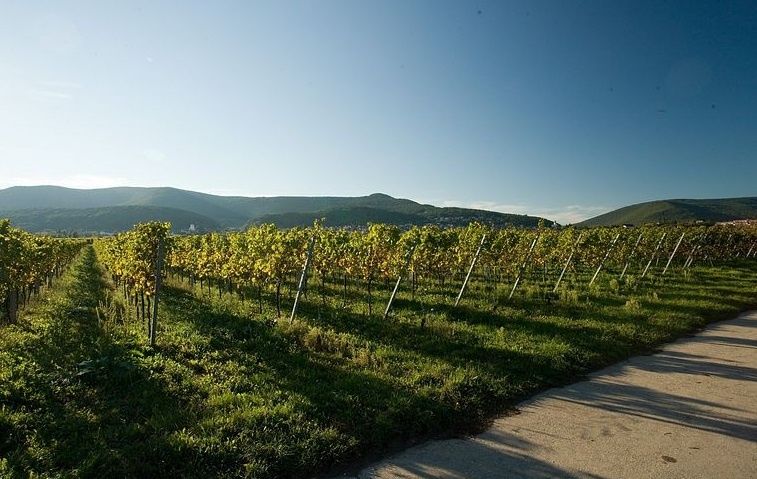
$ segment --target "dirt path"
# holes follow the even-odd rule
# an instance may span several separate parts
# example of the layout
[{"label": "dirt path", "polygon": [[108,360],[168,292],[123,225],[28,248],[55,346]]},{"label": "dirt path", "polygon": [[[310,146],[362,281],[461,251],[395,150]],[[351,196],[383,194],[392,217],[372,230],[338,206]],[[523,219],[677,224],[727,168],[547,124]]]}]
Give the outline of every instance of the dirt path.
[{"label": "dirt path", "polygon": [[734,319],[714,324],[701,333],[666,346],[659,354],[634,358],[591,375],[588,380],[566,387],[549,390],[519,405],[520,414],[499,419],[485,432],[472,438],[428,442],[360,471],[358,478],[538,478],[561,477],[620,478],[757,478],[757,310]]}]

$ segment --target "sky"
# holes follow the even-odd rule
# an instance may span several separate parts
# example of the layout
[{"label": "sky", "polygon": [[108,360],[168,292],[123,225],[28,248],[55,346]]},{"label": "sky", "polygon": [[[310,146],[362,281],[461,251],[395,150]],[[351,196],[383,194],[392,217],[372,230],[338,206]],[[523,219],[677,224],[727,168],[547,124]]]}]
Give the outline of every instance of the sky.
[{"label": "sky", "polygon": [[634,202],[658,199],[757,196],[757,4],[753,1],[454,1],[158,1],[0,1],[0,186],[48,184],[87,188],[115,186],[170,186],[225,195],[362,195],[379,192],[443,206],[465,206],[539,215],[568,224]]}]

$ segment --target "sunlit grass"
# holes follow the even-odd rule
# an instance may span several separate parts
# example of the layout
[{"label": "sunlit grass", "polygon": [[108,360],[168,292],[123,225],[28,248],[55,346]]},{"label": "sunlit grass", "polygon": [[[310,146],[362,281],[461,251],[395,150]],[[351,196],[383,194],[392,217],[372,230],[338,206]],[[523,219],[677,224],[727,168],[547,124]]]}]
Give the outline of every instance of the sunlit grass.
[{"label": "sunlit grass", "polygon": [[[652,351],[658,344],[757,304],[757,265],[740,263],[659,277],[618,281],[612,271],[603,274],[595,288],[585,289],[586,273],[568,277],[557,296],[548,293],[552,278],[528,277],[513,301],[505,301],[510,289],[506,283],[493,288],[482,281],[473,282],[460,307],[451,306],[460,284],[421,281],[414,300],[405,286],[389,320],[381,318],[389,287],[374,292],[373,315],[368,315],[365,285],[350,281],[346,296],[340,279],[323,285],[315,278],[294,322],[277,318],[272,297],[266,294],[261,315],[253,292],[243,301],[236,295],[194,288],[174,278],[168,281],[162,297],[157,348],[146,347],[145,326],[134,319],[123,320],[122,304],[96,263],[91,250],[86,250],[53,293],[24,313],[18,325],[0,329],[0,473],[24,477],[33,472],[44,476],[135,477],[301,477],[408,440],[474,430],[524,397],[546,387],[568,383],[589,371],[634,354]],[[290,291],[284,306],[292,306]]]}]

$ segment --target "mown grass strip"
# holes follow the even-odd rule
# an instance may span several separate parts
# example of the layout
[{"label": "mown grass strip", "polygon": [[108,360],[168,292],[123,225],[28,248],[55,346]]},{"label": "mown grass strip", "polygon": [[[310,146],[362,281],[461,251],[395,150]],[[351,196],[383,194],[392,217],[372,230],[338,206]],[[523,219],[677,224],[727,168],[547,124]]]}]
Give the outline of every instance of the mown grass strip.
[{"label": "mown grass strip", "polygon": [[0,329],[0,474],[4,477],[149,477],[160,472],[168,474],[181,464],[181,455],[167,444],[168,433],[192,420],[181,407],[181,400],[168,389],[160,376],[154,375],[147,366],[149,362],[146,350],[128,332],[97,317],[99,309],[106,304],[109,286],[96,262],[93,250],[86,248],[54,291],[27,311],[16,325]]}]

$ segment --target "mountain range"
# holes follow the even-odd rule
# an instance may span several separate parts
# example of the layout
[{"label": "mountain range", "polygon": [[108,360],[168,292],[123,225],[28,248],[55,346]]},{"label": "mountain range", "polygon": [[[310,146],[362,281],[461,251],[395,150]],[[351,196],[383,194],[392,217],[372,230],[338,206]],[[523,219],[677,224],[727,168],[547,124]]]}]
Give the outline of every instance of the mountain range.
[{"label": "mountain range", "polygon": [[[111,233],[129,229],[136,223],[153,220],[170,221],[176,231],[188,230],[192,224],[196,231],[240,229],[252,224],[271,223],[284,227],[311,225],[315,219],[323,219],[326,226],[363,226],[370,222],[395,224],[402,226],[429,224],[460,226],[476,221],[495,226],[511,225],[533,227],[542,220],[549,224],[553,222],[534,216],[510,214],[477,209],[438,207],[380,193],[355,197],[316,197],[294,196],[263,197],[221,196],[167,187],[123,187],[92,189],[76,189],[54,186],[16,186],[0,190],[0,218],[10,218],[15,225],[33,232]],[[676,199],[645,202],[624,207],[581,222],[577,226],[608,226],[624,224],[710,222],[757,218],[757,197],[720,199]]]},{"label": "mountain range", "polygon": [[293,196],[263,197],[221,196],[167,187],[122,187],[95,189],[75,189],[56,186],[17,186],[0,190],[0,217],[8,217],[17,226],[35,232],[117,232],[131,228],[135,223],[151,220],[171,221],[176,231],[185,230],[192,225],[199,231],[237,229],[256,223],[272,223],[282,227],[287,227],[312,224],[314,220],[323,218],[326,226],[360,226],[372,222],[406,225],[420,224],[465,225],[474,220],[497,226],[513,225],[534,227],[542,219],[538,217],[462,208],[438,207],[379,193],[361,197],[297,197]]}]

